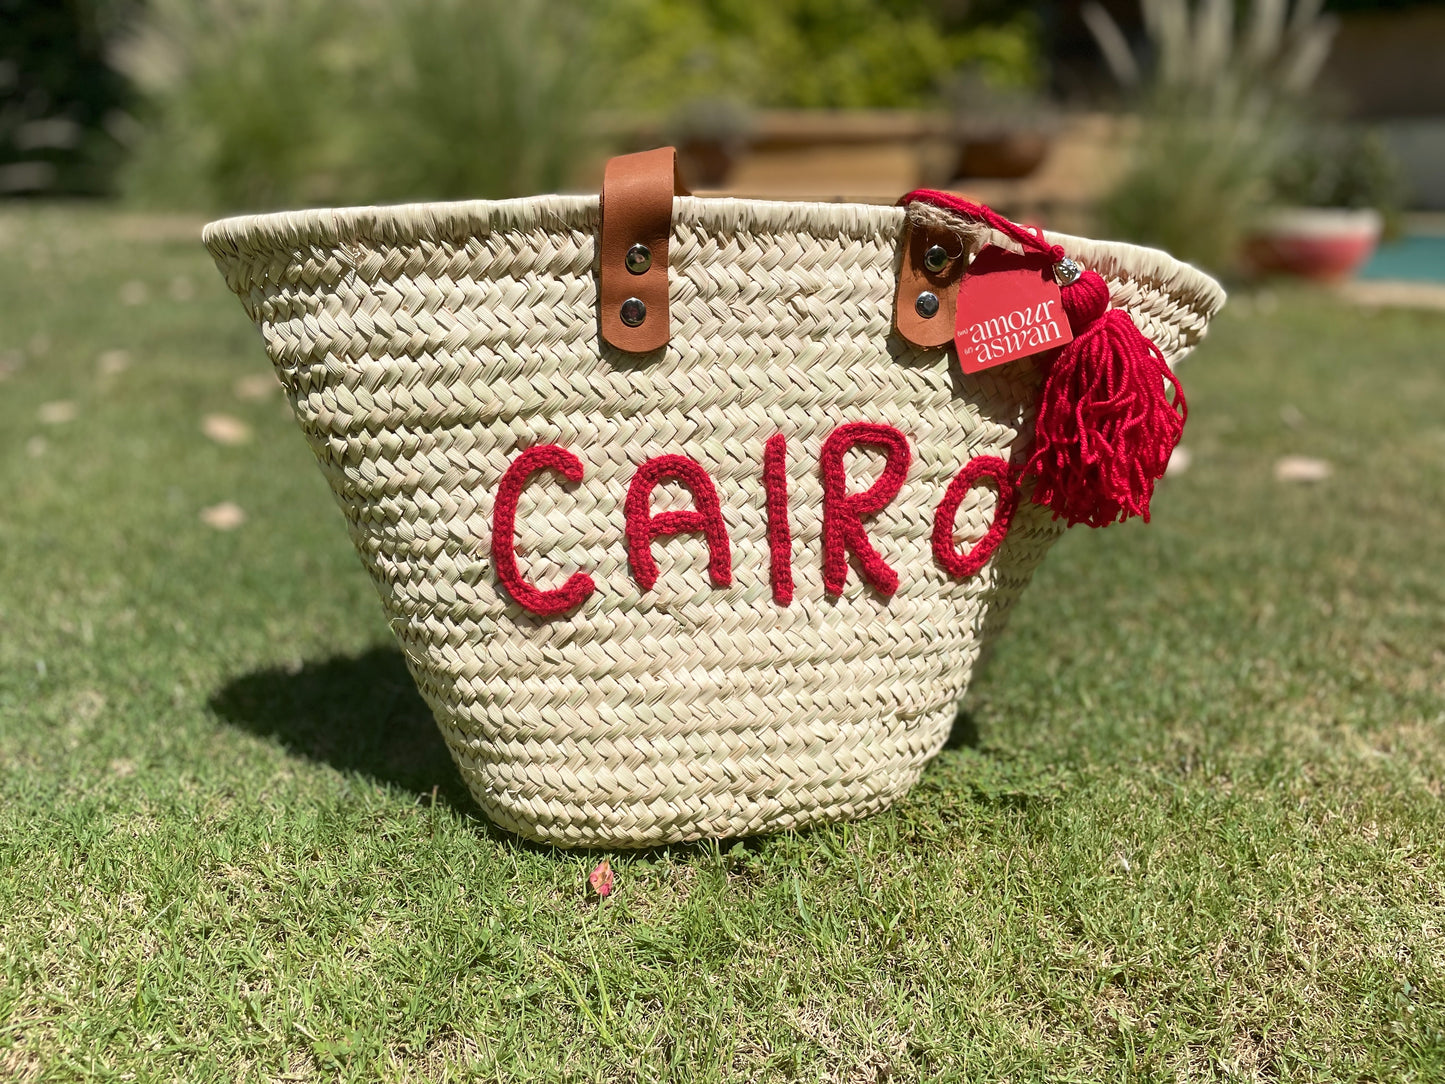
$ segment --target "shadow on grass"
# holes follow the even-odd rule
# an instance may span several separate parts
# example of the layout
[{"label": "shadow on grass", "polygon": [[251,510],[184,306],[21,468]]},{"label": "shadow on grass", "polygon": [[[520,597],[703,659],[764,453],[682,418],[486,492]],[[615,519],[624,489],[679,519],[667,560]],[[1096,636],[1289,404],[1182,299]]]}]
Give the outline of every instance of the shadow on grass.
[{"label": "shadow on grass", "polygon": [[[208,706],[226,723],[279,743],[291,754],[402,789],[426,801],[435,786],[438,801],[504,846],[567,860],[574,854],[614,854],[617,848],[586,848],[571,852],[524,838],[495,824],[478,808],[449,753],[429,707],[419,693],[398,648],[378,646],[360,654],[304,663],[300,670],[281,667],[261,669],[233,678],[210,697]],[[701,842],[648,848],[632,852],[635,857],[657,860],[670,857],[688,859],[708,855],[718,845]]]},{"label": "shadow on grass", "polygon": [[959,707],[948,738],[943,746],[943,750],[978,749],[980,745],[980,734],[975,720],[969,710]]},{"label": "shadow on grass", "polygon": [[450,756],[430,710],[418,692],[398,649],[378,646],[361,654],[305,663],[299,670],[278,667],[259,670],[234,678],[212,695],[208,705],[225,722],[280,743],[292,754],[428,797],[436,786],[437,797],[467,816],[481,816]]}]

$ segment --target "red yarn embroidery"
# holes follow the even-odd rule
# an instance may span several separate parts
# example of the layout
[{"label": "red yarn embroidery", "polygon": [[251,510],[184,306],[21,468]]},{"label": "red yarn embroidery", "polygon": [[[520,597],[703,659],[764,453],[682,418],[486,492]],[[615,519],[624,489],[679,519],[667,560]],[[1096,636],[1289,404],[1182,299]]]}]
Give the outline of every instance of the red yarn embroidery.
[{"label": "red yarn embroidery", "polygon": [[[887,564],[868,539],[861,518],[878,513],[896,497],[904,482],[912,458],[906,436],[896,428],[882,424],[858,422],[839,425],[824,443],[820,455],[820,467],[823,485],[823,576],[825,589],[834,596],[842,593],[848,570],[847,552],[851,551],[859,560],[865,580],[885,596],[893,596],[899,585],[898,573]],[[844,454],[857,445],[871,445],[884,449],[887,457],[883,472],[868,490],[849,495],[843,463]]]},{"label": "red yarn embroidery", "polygon": [[[652,542],[656,537],[697,532],[705,534],[709,549],[709,576],[714,586],[728,586],[732,583],[730,543],[715,486],[704,467],[688,457],[673,454],[651,458],[640,465],[630,485],[625,504],[626,532],[629,561],[634,577],[643,590],[651,590],[658,577],[658,568],[651,551]],[[665,479],[679,481],[690,490],[696,510],[664,512],[654,515],[651,511],[651,496],[656,484]]]},{"label": "red yarn embroidery", "polygon": [[560,587],[550,590],[539,589],[525,580],[518,569],[515,551],[515,522],[520,495],[532,474],[545,469],[554,470],[569,482],[581,482],[584,465],[571,453],[558,445],[539,445],[526,450],[516,457],[501,479],[494,505],[492,555],[497,576],[513,599],[524,608],[539,615],[551,616],[573,608],[587,599],[596,589],[593,579],[584,572],[576,572]]},{"label": "red yarn embroidery", "polygon": [[791,558],[791,532],[788,517],[788,498],[786,468],[786,437],[778,433],[765,443],[763,461],[763,479],[766,497],[767,521],[767,534],[770,552],[770,575],[774,601],[783,606],[789,606],[795,597]]},{"label": "red yarn embroidery", "polygon": [[[938,561],[953,577],[961,579],[973,576],[986,564],[1006,535],[1019,498],[1019,492],[1006,461],[996,456],[983,456],[970,460],[952,481],[936,511],[932,538],[933,550]],[[956,551],[953,539],[957,513],[966,495],[984,477],[992,478],[996,483],[998,494],[992,525],[967,554]]]}]

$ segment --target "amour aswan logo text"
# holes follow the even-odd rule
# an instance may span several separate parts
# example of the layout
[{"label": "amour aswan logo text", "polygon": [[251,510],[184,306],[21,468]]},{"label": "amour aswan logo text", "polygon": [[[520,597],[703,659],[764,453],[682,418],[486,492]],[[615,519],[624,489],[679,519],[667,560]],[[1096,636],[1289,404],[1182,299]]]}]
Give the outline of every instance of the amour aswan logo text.
[{"label": "amour aswan logo text", "polygon": [[985,365],[995,360],[1022,356],[1057,344],[1061,337],[1057,299],[1051,298],[1034,305],[1023,306],[1007,313],[976,322],[966,328],[963,337],[978,364]]}]

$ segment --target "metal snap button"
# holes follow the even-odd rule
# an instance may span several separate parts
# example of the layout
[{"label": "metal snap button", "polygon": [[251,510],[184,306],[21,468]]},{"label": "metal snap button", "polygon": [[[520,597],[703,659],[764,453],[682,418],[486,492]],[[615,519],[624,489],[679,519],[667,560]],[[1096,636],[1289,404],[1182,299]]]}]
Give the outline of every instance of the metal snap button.
[{"label": "metal snap button", "polygon": [[649,270],[651,263],[651,255],[650,250],[646,245],[638,243],[631,246],[628,250],[625,257],[625,265],[628,271],[635,275],[640,275]]},{"label": "metal snap button", "polygon": [[916,312],[925,319],[930,319],[938,313],[940,305],[939,298],[934,293],[926,291],[919,294],[915,303]]},{"label": "metal snap button", "polygon": [[946,249],[939,245],[932,245],[926,251],[922,260],[925,268],[930,274],[937,274],[943,271],[951,261]]},{"label": "metal snap button", "polygon": [[640,299],[632,296],[623,302],[620,309],[620,318],[627,327],[639,327],[646,319],[646,304]]}]

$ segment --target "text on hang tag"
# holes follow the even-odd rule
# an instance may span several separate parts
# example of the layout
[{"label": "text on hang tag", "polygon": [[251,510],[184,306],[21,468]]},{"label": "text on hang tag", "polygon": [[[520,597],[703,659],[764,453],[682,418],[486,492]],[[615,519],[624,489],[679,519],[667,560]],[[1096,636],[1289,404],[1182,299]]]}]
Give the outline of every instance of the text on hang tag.
[{"label": "text on hang tag", "polygon": [[1061,291],[1053,276],[1053,259],[1048,253],[1018,253],[988,244],[971,262],[960,283],[956,309],[955,341],[962,371],[971,374],[1067,344],[1074,338],[1066,314],[1062,311]]}]

